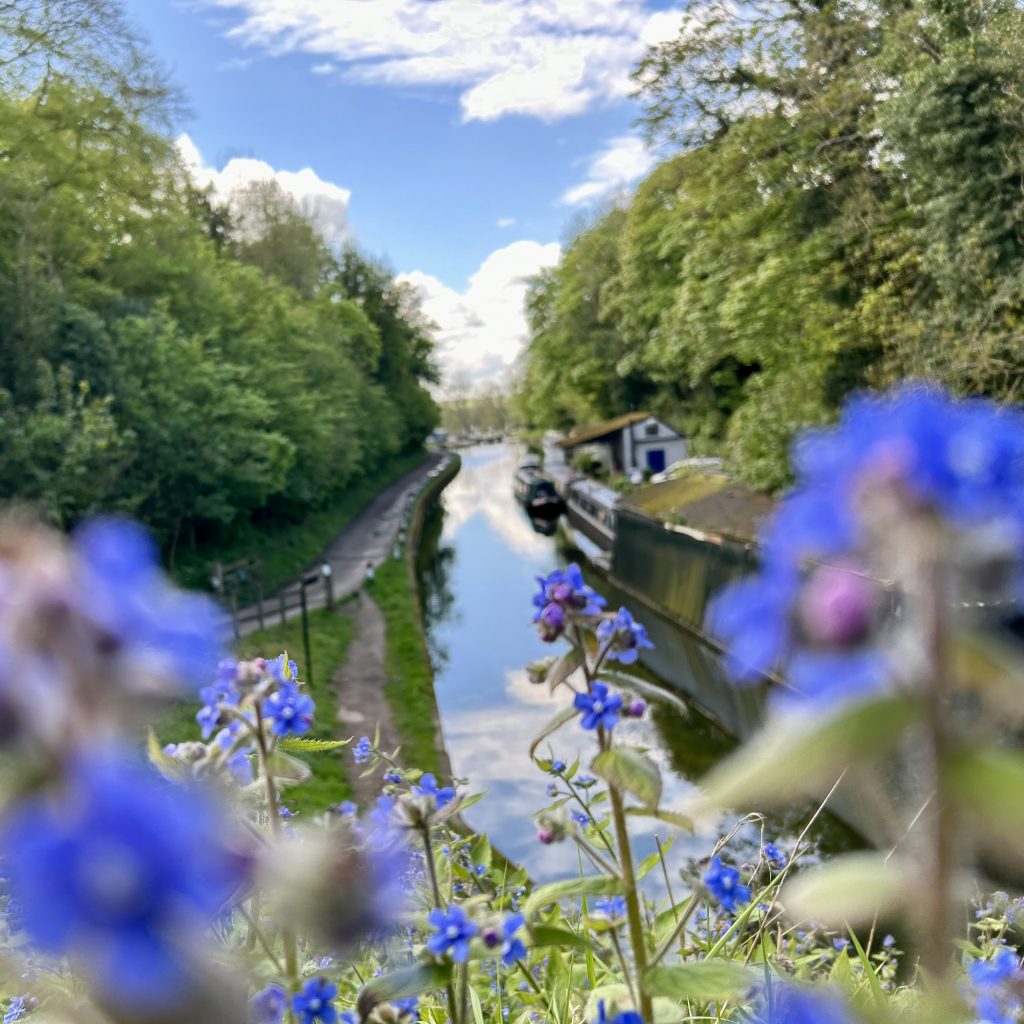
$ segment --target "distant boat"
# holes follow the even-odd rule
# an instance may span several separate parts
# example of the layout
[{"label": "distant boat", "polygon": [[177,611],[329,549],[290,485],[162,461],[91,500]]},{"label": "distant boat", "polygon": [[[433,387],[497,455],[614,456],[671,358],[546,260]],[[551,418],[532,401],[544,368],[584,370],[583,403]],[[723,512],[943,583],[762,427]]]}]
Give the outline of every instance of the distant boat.
[{"label": "distant boat", "polygon": [[514,475],[513,488],[515,496],[527,512],[531,519],[556,519],[564,509],[564,503],[557,490],[553,481],[543,475],[537,466],[528,464],[520,467]]}]

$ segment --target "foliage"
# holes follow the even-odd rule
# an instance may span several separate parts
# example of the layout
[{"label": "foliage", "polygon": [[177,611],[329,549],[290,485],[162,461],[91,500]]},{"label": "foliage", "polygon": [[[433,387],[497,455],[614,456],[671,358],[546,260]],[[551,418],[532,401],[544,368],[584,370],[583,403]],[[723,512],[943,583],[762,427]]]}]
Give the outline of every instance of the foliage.
[{"label": "foliage", "polygon": [[329,507],[397,455],[417,448],[438,420],[438,409],[422,385],[435,379],[429,330],[410,289],[355,248],[329,248],[290,198],[274,185],[252,185],[223,205],[191,183],[169,136],[176,101],[112,0],[34,0],[0,6],[0,153],[18,158],[0,160],[0,476],[5,495],[30,503],[62,527],[95,510],[130,512],[153,530],[172,564],[182,544],[229,543],[253,523],[275,527]]},{"label": "foliage", "polygon": [[719,0],[689,0],[679,36],[651,49],[634,74],[645,126],[653,141],[679,151],[654,169],[627,204],[610,210],[572,238],[559,265],[535,277],[530,299],[531,340],[519,389],[519,405],[531,425],[560,428],[644,408],[678,422],[700,451],[722,451],[734,471],[755,486],[776,489],[789,481],[788,444],[802,427],[832,421],[847,393],[866,386],[878,388],[909,376],[936,379],[958,392],[1021,401],[1021,181],[1024,176],[1020,126],[1024,107],[1024,12],[1008,0],[944,4],[923,0],[812,4],[773,0],[747,8]]}]

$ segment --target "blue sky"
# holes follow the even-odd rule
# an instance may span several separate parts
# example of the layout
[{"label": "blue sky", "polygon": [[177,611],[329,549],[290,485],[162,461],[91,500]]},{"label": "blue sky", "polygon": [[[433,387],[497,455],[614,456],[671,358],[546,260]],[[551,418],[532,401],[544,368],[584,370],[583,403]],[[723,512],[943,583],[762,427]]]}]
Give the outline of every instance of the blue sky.
[{"label": "blue sky", "polygon": [[636,181],[654,160],[632,128],[638,110],[629,96],[628,73],[645,45],[676,34],[682,19],[665,0],[124,0],[128,13],[186,93],[194,115],[181,124],[183,151],[197,178],[225,195],[252,177],[275,177],[311,211],[329,239],[352,236],[420,289],[425,310],[438,324],[439,357],[446,373],[481,380],[499,377],[523,345],[523,277],[556,260],[567,223]]}]

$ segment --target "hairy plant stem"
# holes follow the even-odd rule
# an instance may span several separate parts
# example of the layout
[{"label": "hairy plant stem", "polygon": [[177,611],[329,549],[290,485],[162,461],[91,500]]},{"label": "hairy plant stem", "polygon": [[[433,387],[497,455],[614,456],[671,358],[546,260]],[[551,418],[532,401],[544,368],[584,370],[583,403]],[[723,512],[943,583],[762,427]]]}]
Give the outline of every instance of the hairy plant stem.
[{"label": "hairy plant stem", "polygon": [[624,807],[618,787],[610,784],[608,789],[619,852],[621,875],[624,885],[630,936],[639,993],[639,1012],[648,1024],[653,1020],[651,999],[643,990],[642,978],[647,966],[647,953],[639,898]]},{"label": "hairy plant stem", "polygon": [[928,676],[925,680],[925,735],[929,770],[934,791],[931,821],[929,862],[926,868],[926,890],[929,898],[919,902],[923,912],[920,924],[921,962],[940,989],[948,985],[954,951],[953,940],[951,887],[954,872],[955,816],[945,781],[945,774],[950,752],[950,738],[947,720],[950,685],[948,652],[946,642],[945,587],[937,548],[926,553],[920,573],[922,624],[922,640],[926,651]]},{"label": "hairy plant stem", "polygon": [[[431,884],[435,904],[439,909],[443,909],[443,902],[440,890],[433,854],[431,839],[431,831],[429,825],[424,825],[422,831],[424,846],[425,859]],[[445,986],[449,1010],[449,1018],[453,1024],[457,1024],[456,1016],[457,1002],[455,990],[450,977]]]},{"label": "hairy plant stem", "polygon": [[[256,738],[266,789],[271,832],[277,840],[281,834],[280,805],[277,790],[269,763],[269,753],[267,745],[261,708],[257,701],[256,706]],[[294,929],[285,925],[282,929],[282,940],[284,948],[286,974],[291,981],[298,981],[297,956],[297,941]]]},{"label": "hairy plant stem", "polygon": [[[651,998],[643,991],[643,974],[647,965],[647,954],[642,916],[624,806],[620,792],[615,785],[609,783],[608,788],[618,850],[619,876],[624,884],[628,923],[637,984],[629,986],[638,996],[637,1008],[647,1024],[653,1024],[653,1010]],[[589,666],[582,634],[578,626],[574,626],[575,641],[582,655],[582,666],[589,693],[610,648],[610,643],[599,649],[593,665]],[[597,729],[599,746],[602,751],[611,748],[611,736],[600,724]]]}]

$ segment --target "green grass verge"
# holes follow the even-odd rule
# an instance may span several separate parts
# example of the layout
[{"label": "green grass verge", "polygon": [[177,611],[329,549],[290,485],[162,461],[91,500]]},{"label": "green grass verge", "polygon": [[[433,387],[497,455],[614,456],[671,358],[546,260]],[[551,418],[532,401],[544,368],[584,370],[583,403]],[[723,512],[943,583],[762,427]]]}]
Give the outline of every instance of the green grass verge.
[{"label": "green grass verge", "polygon": [[378,569],[369,590],[385,617],[387,636],[387,668],[389,679],[385,690],[396,730],[402,741],[402,762],[406,765],[439,774],[440,760],[435,743],[435,720],[436,710],[433,687],[433,675],[425,642],[419,606],[408,564],[403,559],[390,559]]},{"label": "green grass verge", "polygon": [[[307,689],[317,705],[315,725],[310,737],[329,739],[348,739],[335,718],[337,699],[329,682],[343,662],[352,639],[353,625],[350,619],[339,612],[324,609],[310,613],[309,622],[314,679]],[[346,768],[351,756],[349,747],[337,750],[301,756],[313,767],[313,776],[308,782],[286,791],[285,802],[292,810],[309,814],[323,811],[328,805],[351,797]],[[284,649],[299,666],[301,678],[305,678],[301,624],[301,620],[297,618],[283,624],[247,635],[236,644],[239,658],[274,657]],[[161,743],[200,739],[195,717],[197,703],[178,705],[168,710],[155,727]]]},{"label": "green grass verge", "polygon": [[[265,596],[288,582],[313,563],[336,536],[382,489],[423,463],[429,455],[425,450],[419,449],[396,457],[346,490],[325,508],[308,512],[300,522],[261,527],[247,522],[236,526],[229,540],[215,544],[202,545],[193,550],[179,549],[172,575],[181,585],[195,589],[209,589],[210,564],[214,562],[229,563],[256,556],[262,559],[264,581],[263,588]],[[240,602],[245,603],[256,596],[240,593]]]}]

